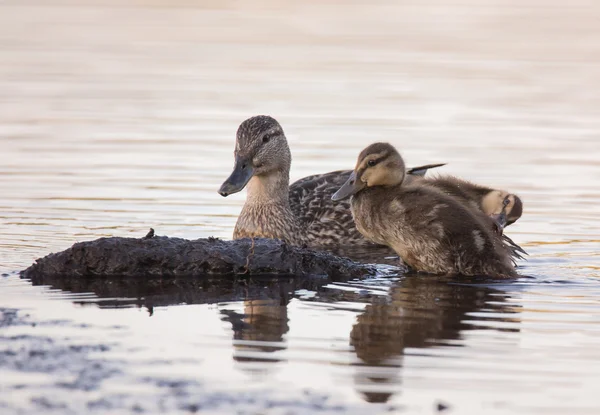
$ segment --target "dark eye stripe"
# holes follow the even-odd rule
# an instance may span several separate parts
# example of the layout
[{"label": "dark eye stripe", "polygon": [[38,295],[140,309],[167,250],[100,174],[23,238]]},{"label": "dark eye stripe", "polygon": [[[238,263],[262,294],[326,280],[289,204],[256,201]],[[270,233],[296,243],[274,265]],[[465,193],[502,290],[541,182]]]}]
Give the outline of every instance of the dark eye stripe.
[{"label": "dark eye stripe", "polygon": [[367,165],[371,167],[372,167],[378,164],[383,160],[386,158],[384,157],[383,157],[376,159],[372,159],[367,162]]}]

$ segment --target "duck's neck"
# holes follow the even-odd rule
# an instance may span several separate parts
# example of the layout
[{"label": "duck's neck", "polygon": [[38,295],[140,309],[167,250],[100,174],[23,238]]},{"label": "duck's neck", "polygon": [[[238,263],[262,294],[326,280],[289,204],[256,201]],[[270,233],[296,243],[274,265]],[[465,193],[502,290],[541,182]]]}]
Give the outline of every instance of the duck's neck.
[{"label": "duck's neck", "polygon": [[247,196],[246,201],[237,221],[233,236],[236,239],[247,237],[277,238],[298,246],[304,241],[299,234],[297,224],[289,203],[289,175],[280,173],[263,176],[254,176],[247,185]]},{"label": "duck's neck", "polygon": [[289,207],[289,172],[276,171],[267,175],[255,176],[250,180],[247,186],[247,193],[246,204],[253,205],[260,205],[275,204]]}]

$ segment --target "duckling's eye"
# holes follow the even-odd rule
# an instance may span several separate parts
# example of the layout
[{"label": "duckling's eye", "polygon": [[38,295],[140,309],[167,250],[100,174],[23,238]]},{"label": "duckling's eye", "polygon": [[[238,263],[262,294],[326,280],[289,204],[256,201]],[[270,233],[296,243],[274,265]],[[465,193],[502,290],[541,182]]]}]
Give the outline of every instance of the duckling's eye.
[{"label": "duckling's eye", "polygon": [[508,205],[510,202],[511,201],[507,198],[505,198],[503,202],[503,206],[506,206],[504,207],[508,206]]},{"label": "duckling's eye", "polygon": [[272,136],[266,135],[264,137],[263,135],[262,142],[264,143],[268,143],[270,141],[271,137]]},{"label": "duckling's eye", "polygon": [[371,167],[375,166],[377,163],[377,161],[373,159],[372,159],[367,162],[367,164],[370,168]]}]

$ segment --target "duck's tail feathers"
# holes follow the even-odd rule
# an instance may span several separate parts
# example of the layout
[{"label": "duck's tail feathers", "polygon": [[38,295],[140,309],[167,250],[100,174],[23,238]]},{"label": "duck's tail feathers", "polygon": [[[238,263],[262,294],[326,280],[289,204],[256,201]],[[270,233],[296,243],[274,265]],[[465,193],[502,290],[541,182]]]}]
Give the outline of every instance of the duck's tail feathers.
[{"label": "duck's tail feathers", "polygon": [[440,163],[436,164],[431,164],[409,168],[406,173],[413,175],[418,176],[424,176],[427,172],[428,170],[446,165],[446,163]]}]

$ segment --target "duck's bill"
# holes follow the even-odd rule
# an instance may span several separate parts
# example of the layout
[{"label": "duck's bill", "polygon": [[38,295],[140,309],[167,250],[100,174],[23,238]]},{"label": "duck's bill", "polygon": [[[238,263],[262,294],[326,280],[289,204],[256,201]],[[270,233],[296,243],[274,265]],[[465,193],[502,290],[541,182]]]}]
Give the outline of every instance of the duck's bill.
[{"label": "duck's bill", "polygon": [[500,214],[493,214],[489,216],[495,221],[495,222],[499,229],[499,233],[502,233],[502,231],[507,225],[507,218],[506,214],[503,210]]},{"label": "duck's bill", "polygon": [[230,176],[227,179],[221,186],[219,190],[219,194],[224,197],[241,191],[245,187],[252,177],[254,173],[254,169],[251,162],[248,160],[240,158],[236,158],[234,169]]},{"label": "duck's bill", "polygon": [[356,173],[353,171],[351,175],[338,191],[332,195],[332,200],[337,201],[345,199],[353,195],[359,191],[364,187],[364,183],[356,180]]}]

